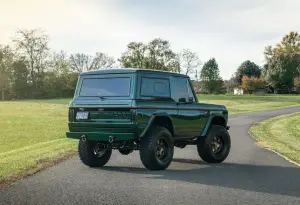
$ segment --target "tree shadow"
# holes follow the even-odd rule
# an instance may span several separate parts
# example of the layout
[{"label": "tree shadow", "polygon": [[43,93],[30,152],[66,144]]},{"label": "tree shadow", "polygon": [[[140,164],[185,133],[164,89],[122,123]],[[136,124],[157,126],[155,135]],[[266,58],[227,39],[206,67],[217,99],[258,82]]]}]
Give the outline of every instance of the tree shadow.
[{"label": "tree shadow", "polygon": [[119,167],[105,166],[100,169],[111,171],[120,172],[124,172],[147,175],[146,178],[155,179],[159,180],[159,179],[180,181],[199,184],[216,186],[236,189],[280,195],[285,195],[289,196],[300,197],[300,169],[296,167],[264,166],[266,165],[235,164],[233,163],[209,164],[205,163],[199,160],[193,160],[178,158],[173,159],[172,163],[182,163],[194,165],[198,165],[193,168],[181,170],[169,168],[169,169],[162,171],[149,171],[144,168],[134,167]]}]

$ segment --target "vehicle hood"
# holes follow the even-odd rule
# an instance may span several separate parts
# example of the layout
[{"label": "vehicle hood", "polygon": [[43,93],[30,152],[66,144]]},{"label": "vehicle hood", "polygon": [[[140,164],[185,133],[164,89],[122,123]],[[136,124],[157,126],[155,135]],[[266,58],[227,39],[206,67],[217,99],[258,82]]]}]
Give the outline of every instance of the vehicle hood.
[{"label": "vehicle hood", "polygon": [[222,105],[215,104],[201,103],[200,104],[203,108],[204,109],[210,110],[213,111],[227,111],[227,110],[226,106]]}]

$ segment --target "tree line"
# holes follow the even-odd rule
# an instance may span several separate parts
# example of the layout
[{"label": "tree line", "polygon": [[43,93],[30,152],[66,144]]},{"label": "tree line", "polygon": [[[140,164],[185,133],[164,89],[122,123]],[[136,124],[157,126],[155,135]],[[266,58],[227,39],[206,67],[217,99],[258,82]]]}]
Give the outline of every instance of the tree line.
[{"label": "tree line", "polygon": [[295,87],[299,89],[300,80],[299,75],[300,55],[300,38],[299,34],[295,32],[291,32],[283,37],[282,41],[274,46],[267,46],[264,52],[266,63],[261,67],[252,62],[248,59],[240,65],[230,80],[223,80],[220,75],[217,61],[213,57],[202,63],[198,55],[190,49],[183,49],[177,53],[172,50],[170,42],[166,40],[158,38],[154,39],[147,43],[139,42],[130,42],[119,58],[115,59],[107,54],[102,52],[97,52],[93,55],[82,53],[76,53],[68,54],[63,51],[58,52],[52,51],[49,47],[49,37],[44,31],[37,29],[31,30],[18,30],[13,37],[10,45],[0,45],[0,90],[2,94],[0,98],[11,99],[44,98],[71,97],[73,96],[79,73],[85,71],[101,69],[126,67],[137,68],[144,68],[182,73],[191,76],[197,92],[216,93],[222,93],[231,92],[233,88],[240,87],[249,92],[253,92],[258,89],[265,88],[273,92],[283,88],[287,88],[289,92]]},{"label": "tree line", "polygon": [[244,89],[247,93],[252,93],[258,90],[262,89],[270,93],[300,93],[300,37],[299,33],[295,32],[290,32],[283,36],[282,40],[273,46],[266,46],[264,52],[265,62],[261,67],[257,65],[249,60],[246,61],[241,64],[231,79],[227,83],[229,89],[236,87],[240,87]]}]

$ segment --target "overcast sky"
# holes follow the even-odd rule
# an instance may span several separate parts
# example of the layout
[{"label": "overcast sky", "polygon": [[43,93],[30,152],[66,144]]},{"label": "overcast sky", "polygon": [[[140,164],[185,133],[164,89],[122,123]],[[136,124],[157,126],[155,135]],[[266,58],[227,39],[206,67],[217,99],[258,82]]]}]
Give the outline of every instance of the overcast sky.
[{"label": "overcast sky", "polygon": [[277,43],[289,31],[300,31],[300,0],[220,0],[113,0],[8,0],[0,0],[0,44],[6,44],[10,42],[10,38],[18,28],[30,29],[41,28],[47,32],[51,39],[50,46],[55,51],[64,50],[69,53],[76,52],[82,52],[92,54],[97,51],[106,53],[117,58],[126,50],[126,45],[131,41],[141,41],[146,43],[154,38],[162,38],[170,41],[173,50],[177,52],[184,48],[188,48],[198,53],[200,58],[204,63],[211,57],[215,57],[219,65],[221,76],[227,79],[233,74],[239,64],[248,59],[260,65],[264,62],[263,51],[266,45]]}]

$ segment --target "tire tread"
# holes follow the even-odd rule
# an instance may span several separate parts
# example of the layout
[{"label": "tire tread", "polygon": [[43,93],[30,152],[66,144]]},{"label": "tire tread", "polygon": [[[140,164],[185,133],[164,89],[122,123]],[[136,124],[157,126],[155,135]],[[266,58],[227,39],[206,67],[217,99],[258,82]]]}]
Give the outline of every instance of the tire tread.
[{"label": "tire tread", "polygon": [[[167,128],[158,126],[154,126],[150,128],[150,130],[146,134],[141,140],[140,145],[140,158],[143,164],[147,169],[152,170],[164,170],[170,165],[173,158],[174,150],[173,141],[172,136],[170,132]],[[162,164],[158,163],[156,159],[155,154],[153,151],[155,146],[156,146],[156,142],[157,134],[158,136],[161,132],[165,132],[171,139],[171,147],[172,147],[170,159],[166,164]]]},{"label": "tire tread", "polygon": [[[197,149],[198,153],[202,160],[208,163],[220,163],[224,161],[227,157],[229,154],[231,147],[231,140],[229,135],[227,131],[223,126],[217,125],[212,125],[206,137],[201,139],[200,138],[200,143],[197,144]],[[217,159],[211,154],[210,145],[211,138],[215,136],[216,133],[219,133],[217,132],[227,135],[222,137],[226,137],[228,142],[226,146],[227,146],[226,151],[221,157]]]},{"label": "tire tread", "polygon": [[93,142],[91,141],[86,140],[86,141],[79,140],[78,146],[78,150],[79,158],[84,165],[91,167],[100,167],[105,165],[110,159],[112,152],[112,150],[106,150],[105,154],[101,157],[100,158],[95,156],[93,153]]}]

